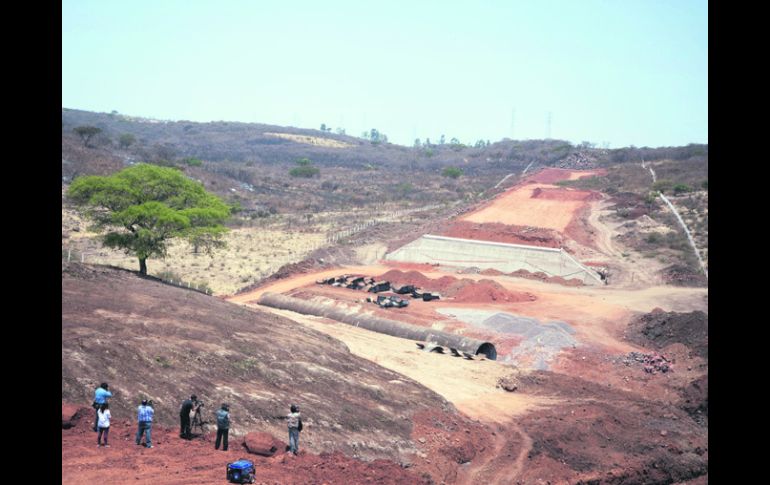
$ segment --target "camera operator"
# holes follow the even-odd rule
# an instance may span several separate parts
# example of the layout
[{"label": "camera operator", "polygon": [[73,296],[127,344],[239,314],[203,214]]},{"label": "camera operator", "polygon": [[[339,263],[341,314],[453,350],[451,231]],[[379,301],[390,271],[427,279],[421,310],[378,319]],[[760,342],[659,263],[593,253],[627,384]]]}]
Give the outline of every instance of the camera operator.
[{"label": "camera operator", "polygon": [[194,393],[190,398],[183,401],[180,411],[180,418],[181,424],[180,437],[184,439],[190,439],[192,438],[190,414],[193,409],[198,403],[197,397]]}]

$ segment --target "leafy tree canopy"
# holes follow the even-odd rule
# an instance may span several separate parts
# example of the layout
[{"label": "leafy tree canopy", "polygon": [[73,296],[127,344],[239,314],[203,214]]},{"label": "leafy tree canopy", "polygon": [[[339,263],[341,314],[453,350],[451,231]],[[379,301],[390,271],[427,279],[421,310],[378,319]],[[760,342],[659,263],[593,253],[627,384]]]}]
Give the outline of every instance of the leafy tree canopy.
[{"label": "leafy tree canopy", "polygon": [[136,139],[134,135],[129,133],[124,133],[126,134],[121,135],[119,139],[119,145],[123,148],[127,148],[132,144],[134,143]]},{"label": "leafy tree canopy", "polygon": [[193,244],[197,251],[200,246],[209,249],[222,246],[221,238],[226,231],[222,224],[230,214],[231,208],[215,195],[207,192],[201,184],[185,177],[179,170],[146,164],[138,164],[110,176],[88,176],[76,178],[66,194],[75,203],[83,207],[85,215],[95,222],[94,228],[105,233],[102,237],[103,244],[108,247],[119,248],[139,259],[141,273],[146,275],[146,259],[153,257],[165,257],[169,239],[182,238]]},{"label": "leafy tree canopy", "polygon": [[74,132],[80,136],[84,143],[84,146],[89,147],[89,141],[96,135],[102,132],[102,129],[97,127],[88,125],[80,126],[73,129]]},{"label": "leafy tree canopy", "polygon": [[443,171],[441,175],[455,179],[456,179],[462,175],[463,174],[463,170],[457,167],[446,167]]}]

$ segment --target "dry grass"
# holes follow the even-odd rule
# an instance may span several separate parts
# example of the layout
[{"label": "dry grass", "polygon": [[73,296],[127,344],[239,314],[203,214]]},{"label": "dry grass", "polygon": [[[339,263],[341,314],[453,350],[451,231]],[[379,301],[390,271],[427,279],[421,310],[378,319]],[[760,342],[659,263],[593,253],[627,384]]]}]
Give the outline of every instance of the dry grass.
[{"label": "dry grass", "polygon": [[284,133],[272,133],[266,132],[264,135],[272,136],[290,140],[295,142],[319,146],[335,148],[348,148],[353,146],[351,144],[331,139],[309,136]]},{"label": "dry grass", "polygon": [[[163,259],[147,259],[148,273],[154,275],[170,272],[179,276],[183,281],[206,285],[217,295],[229,294],[274,272],[283,265],[300,261],[324,242],[326,235],[324,227],[317,227],[317,232],[309,232],[306,225],[301,232],[275,227],[256,227],[233,229],[225,237],[227,248],[216,250],[211,256],[204,253],[194,254],[191,245],[181,241],[175,241],[170,244],[167,257]],[[119,251],[102,247],[97,238],[97,234],[87,231],[87,224],[72,210],[62,209],[62,249],[71,249],[79,254],[85,253],[85,262],[112,265],[138,271],[138,260]]]}]

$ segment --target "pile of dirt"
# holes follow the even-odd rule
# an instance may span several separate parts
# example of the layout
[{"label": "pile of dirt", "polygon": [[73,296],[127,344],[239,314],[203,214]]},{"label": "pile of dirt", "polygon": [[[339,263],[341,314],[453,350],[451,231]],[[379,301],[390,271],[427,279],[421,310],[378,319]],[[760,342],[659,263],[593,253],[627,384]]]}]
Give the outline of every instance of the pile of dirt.
[{"label": "pile of dirt", "polygon": [[656,309],[649,313],[638,316],[629,323],[627,339],[640,345],[660,350],[674,343],[681,343],[690,348],[693,354],[708,359],[708,315],[701,311],[695,311],[687,313],[667,312],[660,309]]},{"label": "pile of dirt", "polygon": [[96,434],[85,423],[62,431],[62,484],[114,483],[211,484],[224,484],[227,464],[243,458],[254,462],[258,484],[384,483],[394,485],[404,483],[426,484],[431,482],[430,478],[392,461],[380,459],[368,462],[355,459],[338,452],[327,452],[316,454],[307,451],[303,444],[306,437],[312,435],[312,430],[303,431],[300,440],[300,452],[298,456],[287,454],[282,450],[270,457],[249,454],[243,446],[241,439],[230,437],[228,451],[215,450],[213,432],[191,441],[178,438],[178,427],[153,425],[152,433],[153,449],[147,449],[134,444],[136,425],[130,421],[113,417],[110,429],[109,448],[96,447]]},{"label": "pile of dirt", "polygon": [[707,421],[704,420],[703,417],[707,420],[708,416],[708,374],[706,374],[692,381],[682,389],[682,398],[680,407],[689,413],[696,421],[707,425]]},{"label": "pile of dirt", "polygon": [[501,271],[497,270],[493,268],[489,268],[483,270],[479,272],[479,274],[487,276],[499,276],[505,274]]},{"label": "pile of dirt", "polygon": [[484,279],[477,281],[465,278],[459,279],[447,275],[437,279],[429,278],[417,271],[403,272],[399,270],[391,270],[376,277],[377,281],[389,281],[396,286],[405,285],[413,285],[424,290],[438,292],[444,297],[451,298],[459,302],[487,303],[496,302],[512,302],[533,301],[537,298],[529,292],[516,292],[504,289],[499,283],[492,280]]},{"label": "pile of dirt", "polygon": [[479,223],[456,220],[443,230],[440,235],[457,238],[525,245],[556,248],[563,246],[563,237],[555,230],[544,228],[496,223]]},{"label": "pile of dirt", "polygon": [[443,409],[454,414],[454,408],[437,394],[367,360],[352,355],[342,342],[279,316],[229,303],[216,298],[139,277],[130,271],[65,262],[62,268],[62,398],[69,402],[90,403],[98,383],[108,381],[112,392],[111,411],[116,420],[135,416],[137,399],[154,399],[158,425],[177,425],[180,401],[194,391],[205,404],[204,418],[212,422],[216,403],[228,402],[236,419],[231,429],[231,438],[257,430],[282,437],[285,429],[284,417],[291,403],[300,404],[307,414],[306,427],[313,429],[303,443],[310,452],[339,451],[365,459],[386,458],[397,460],[414,451],[415,444],[410,440],[412,415],[423,410]]},{"label": "pile of dirt", "polygon": [[636,483],[673,483],[689,480],[706,474],[708,470],[708,430],[692,420],[681,410],[669,404],[641,399],[638,395],[575,377],[549,372],[539,372],[519,377],[520,392],[567,396],[569,400],[548,408],[532,412],[518,420],[518,424],[531,439],[532,443],[526,467],[518,478],[523,483],[546,483],[586,483],[609,484]]},{"label": "pile of dirt", "polygon": [[680,264],[676,264],[664,268],[661,272],[666,283],[676,286],[693,287],[708,287],[708,280],[704,274],[697,268]]},{"label": "pile of dirt", "polygon": [[412,285],[416,287],[428,290],[433,290],[432,286],[436,280],[433,280],[425,276],[418,271],[412,270],[405,272],[395,269],[375,277],[375,281],[388,281],[395,286]]},{"label": "pile of dirt", "polygon": [[530,293],[524,292],[515,292],[504,289],[499,283],[491,280],[483,279],[476,282],[463,278],[454,293],[454,300],[458,302],[488,303],[497,302],[512,302],[533,301],[537,298]]},{"label": "pile of dirt", "polygon": [[509,273],[510,276],[518,277],[537,280],[545,282],[558,284],[566,286],[584,286],[583,282],[575,278],[567,279],[557,276],[553,276],[549,277],[545,272],[537,272],[533,273],[524,269]]}]

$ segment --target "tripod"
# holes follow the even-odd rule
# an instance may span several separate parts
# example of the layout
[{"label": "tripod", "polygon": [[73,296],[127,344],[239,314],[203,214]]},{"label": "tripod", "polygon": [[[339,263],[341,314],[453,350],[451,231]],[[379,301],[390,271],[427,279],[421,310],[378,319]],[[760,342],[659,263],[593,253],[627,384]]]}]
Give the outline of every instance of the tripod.
[{"label": "tripod", "polygon": [[194,432],[196,427],[200,428],[201,434],[206,434],[206,426],[208,422],[203,420],[201,412],[203,405],[201,404],[196,407],[194,415],[192,419],[191,426],[191,431]]}]

